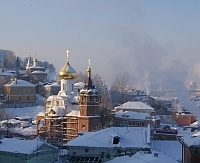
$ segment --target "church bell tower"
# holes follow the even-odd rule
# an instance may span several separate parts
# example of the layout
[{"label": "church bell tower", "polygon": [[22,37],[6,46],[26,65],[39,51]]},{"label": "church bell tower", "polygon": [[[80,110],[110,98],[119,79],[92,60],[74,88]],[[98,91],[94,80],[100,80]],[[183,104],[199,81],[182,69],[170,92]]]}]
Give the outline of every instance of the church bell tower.
[{"label": "church bell tower", "polygon": [[99,93],[92,81],[91,77],[91,73],[90,60],[88,60],[88,67],[87,71],[88,75],[87,80],[84,87],[80,92],[79,97],[79,107],[80,111],[79,124],[79,131],[87,132],[99,129],[100,128],[100,124],[99,105]]}]

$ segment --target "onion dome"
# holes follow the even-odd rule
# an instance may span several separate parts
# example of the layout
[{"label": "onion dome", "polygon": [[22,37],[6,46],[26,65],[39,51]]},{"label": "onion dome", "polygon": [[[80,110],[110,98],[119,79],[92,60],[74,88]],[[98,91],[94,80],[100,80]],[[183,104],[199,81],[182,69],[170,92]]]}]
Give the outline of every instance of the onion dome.
[{"label": "onion dome", "polygon": [[67,61],[63,68],[61,69],[59,73],[60,79],[68,80],[69,79],[74,79],[76,76],[76,72],[69,63],[69,59],[68,55],[69,51],[68,50],[66,51],[67,55]]}]

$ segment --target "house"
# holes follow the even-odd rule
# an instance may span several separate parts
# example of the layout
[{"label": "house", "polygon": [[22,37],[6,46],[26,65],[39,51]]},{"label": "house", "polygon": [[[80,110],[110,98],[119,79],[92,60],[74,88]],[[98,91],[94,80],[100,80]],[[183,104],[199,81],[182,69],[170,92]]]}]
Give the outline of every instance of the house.
[{"label": "house", "polygon": [[53,83],[50,83],[46,84],[43,86],[44,90],[44,97],[46,97],[46,98],[50,96],[51,95],[57,95],[60,90],[60,86],[61,87],[59,83],[57,82]]},{"label": "house", "polygon": [[58,148],[55,147],[45,142],[41,141],[37,139],[31,140],[23,140],[7,138],[5,138],[0,140],[0,163],[15,163],[13,162],[20,163],[36,163],[34,162],[41,163],[47,163],[55,161],[58,159]]},{"label": "house", "polygon": [[106,129],[94,132],[85,132],[79,133],[78,137],[72,140],[67,143],[67,148],[69,151],[69,159],[71,163],[75,163],[76,162],[85,160],[85,162],[93,161],[97,163],[108,161],[114,159],[115,157],[119,157],[124,155],[128,155],[132,156],[133,155],[139,151],[145,151],[150,154],[150,148],[148,142],[149,144],[150,135],[146,134],[148,133],[148,129],[144,127],[128,127],[130,128],[122,127],[112,127]]},{"label": "house", "polygon": [[199,163],[200,157],[200,132],[199,132],[197,133],[196,133],[191,136],[184,136],[180,138],[180,143],[182,144],[183,152],[182,159],[183,161],[181,162],[186,163]]},{"label": "house", "polygon": [[152,126],[157,127],[160,125],[160,117],[158,116],[152,116],[148,113],[142,113],[131,111],[125,111],[119,110],[121,111],[115,112],[114,117],[114,123],[113,125],[117,127],[123,126],[132,127],[147,127],[148,124],[152,124]]},{"label": "house", "polygon": [[15,77],[15,80],[12,80],[8,83],[4,85],[4,96],[6,100],[6,102],[13,103],[35,103],[36,101],[36,87],[35,85],[23,80],[17,80]]},{"label": "house", "polygon": [[114,111],[115,109],[115,113],[116,112],[120,110],[129,111],[141,112],[145,113],[149,113],[150,115],[155,114],[155,109],[141,102],[130,101],[128,102],[127,102],[119,106],[115,107]]}]

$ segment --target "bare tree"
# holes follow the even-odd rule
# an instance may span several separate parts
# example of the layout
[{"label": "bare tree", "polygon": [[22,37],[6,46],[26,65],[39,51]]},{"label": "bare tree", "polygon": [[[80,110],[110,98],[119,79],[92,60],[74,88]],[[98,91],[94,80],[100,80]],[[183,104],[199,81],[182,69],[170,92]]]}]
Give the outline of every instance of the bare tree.
[{"label": "bare tree", "polygon": [[92,79],[94,83],[96,88],[99,92],[100,98],[100,103],[99,107],[100,111],[100,119],[103,127],[108,127],[112,125],[112,117],[111,110],[113,109],[112,102],[111,98],[110,93],[107,88],[107,87],[99,74],[94,74],[96,75],[93,75]]},{"label": "bare tree", "polygon": [[111,85],[111,89],[112,99],[113,101],[116,105],[120,103],[124,103],[125,101],[124,97],[126,89],[129,83],[129,74],[126,72],[122,72],[124,73],[119,73],[115,75],[113,82]]},{"label": "bare tree", "polygon": [[77,72],[77,77],[75,78],[75,82],[85,82],[87,79],[87,73]]}]

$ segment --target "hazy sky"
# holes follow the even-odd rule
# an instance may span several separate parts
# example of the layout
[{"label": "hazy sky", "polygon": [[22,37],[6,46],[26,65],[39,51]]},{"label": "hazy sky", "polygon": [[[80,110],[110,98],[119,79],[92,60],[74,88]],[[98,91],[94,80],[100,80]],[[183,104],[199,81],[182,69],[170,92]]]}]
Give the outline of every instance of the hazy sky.
[{"label": "hazy sky", "polygon": [[104,0],[83,0],[20,0],[0,0],[0,49],[9,49],[22,58],[27,57],[30,53],[33,57],[37,53],[37,58],[42,61],[46,60],[56,66],[58,72],[65,63],[66,57],[65,50],[70,50],[70,63],[75,70],[85,72],[87,68],[87,60],[91,58],[91,66],[93,74],[98,73],[107,83],[111,83],[115,74],[122,72],[129,72],[131,81],[134,83],[140,82],[147,85],[155,82],[165,85],[171,83],[176,83],[178,78],[182,81],[189,80],[195,80],[199,81],[200,73],[200,0],[194,0],[190,1],[186,0],[173,1],[175,0]]}]

